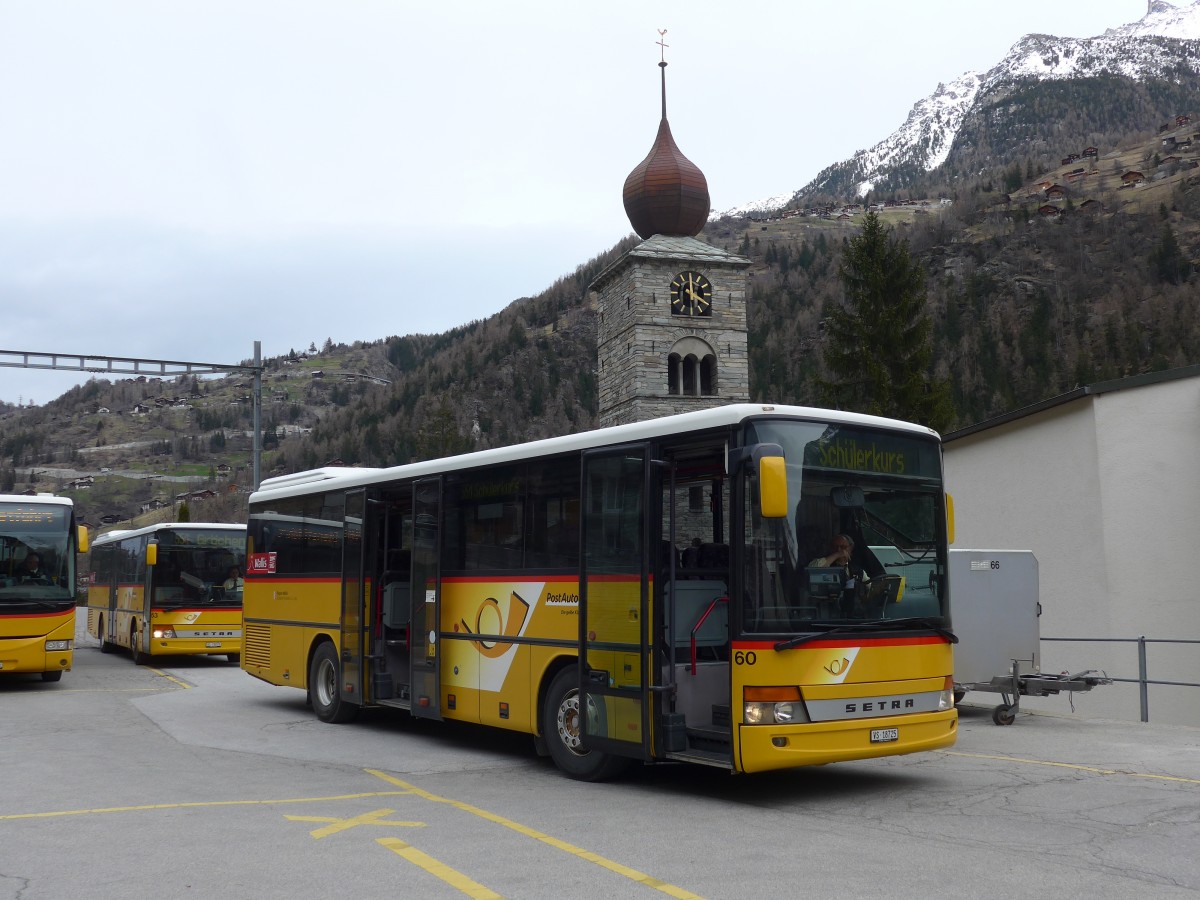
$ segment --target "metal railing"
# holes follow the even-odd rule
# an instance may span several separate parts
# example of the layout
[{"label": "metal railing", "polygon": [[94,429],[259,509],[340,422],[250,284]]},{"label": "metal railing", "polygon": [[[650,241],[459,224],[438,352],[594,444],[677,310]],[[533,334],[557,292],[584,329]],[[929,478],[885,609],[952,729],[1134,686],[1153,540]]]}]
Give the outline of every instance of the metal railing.
[{"label": "metal railing", "polygon": [[1088,638],[1066,637],[1042,637],[1041,641],[1088,643],[1137,643],[1138,678],[1125,678],[1108,675],[1113,682],[1131,683],[1139,685],[1140,712],[1140,722],[1149,723],[1149,685],[1200,687],[1200,683],[1149,679],[1148,674],[1147,644],[1189,644],[1200,645],[1200,640],[1190,639],[1159,639],[1142,636],[1134,638]]}]

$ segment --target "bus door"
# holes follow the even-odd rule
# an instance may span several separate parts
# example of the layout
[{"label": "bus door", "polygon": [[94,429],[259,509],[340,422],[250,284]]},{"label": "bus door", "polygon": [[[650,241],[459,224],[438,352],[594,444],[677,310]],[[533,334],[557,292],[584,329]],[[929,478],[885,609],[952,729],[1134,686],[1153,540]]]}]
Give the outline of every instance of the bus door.
[{"label": "bus door", "polygon": [[413,542],[411,561],[410,690],[411,704],[410,711],[415,716],[440,719],[440,653],[438,632],[440,620],[440,583],[439,562],[442,480],[438,477],[416,481],[413,490]]},{"label": "bus door", "polygon": [[649,471],[649,455],[646,445],[584,454],[582,466],[583,494],[582,526],[584,538],[581,564],[580,683],[583,743],[589,749],[648,760],[650,749],[649,713],[647,703],[649,679],[649,545],[647,524]]},{"label": "bus door", "polygon": [[97,581],[104,580],[107,603],[106,611],[103,615],[98,635],[103,652],[110,652],[110,648],[117,644],[117,612],[120,593],[121,571],[119,560],[124,557],[119,552],[119,545],[110,544],[101,548],[102,558],[92,567],[96,572]]},{"label": "bus door", "polygon": [[342,562],[341,659],[341,673],[340,692],[342,700],[359,706],[366,702],[363,665],[365,635],[370,631],[364,627],[364,618],[368,613],[364,589],[364,561],[363,520],[365,505],[365,491],[361,489],[348,492],[345,500]]}]

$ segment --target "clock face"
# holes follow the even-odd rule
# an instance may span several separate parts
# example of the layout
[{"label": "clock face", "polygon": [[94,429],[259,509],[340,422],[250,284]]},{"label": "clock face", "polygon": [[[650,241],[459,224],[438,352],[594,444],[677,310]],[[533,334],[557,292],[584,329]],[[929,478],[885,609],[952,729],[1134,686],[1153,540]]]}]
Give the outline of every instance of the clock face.
[{"label": "clock face", "polygon": [[676,315],[697,316],[711,316],[712,288],[710,281],[703,275],[692,271],[686,271],[679,274],[672,280],[670,288],[670,297],[672,313]]}]

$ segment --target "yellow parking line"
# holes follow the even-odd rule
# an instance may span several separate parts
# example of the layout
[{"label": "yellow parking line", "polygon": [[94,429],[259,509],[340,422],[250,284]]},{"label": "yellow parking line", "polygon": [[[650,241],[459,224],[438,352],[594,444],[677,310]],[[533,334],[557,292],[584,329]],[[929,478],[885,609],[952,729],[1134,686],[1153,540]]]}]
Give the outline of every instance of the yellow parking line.
[{"label": "yellow parking line", "polygon": [[267,806],[358,799],[377,797],[391,797],[407,795],[410,791],[381,791],[320,797],[267,800],[240,800],[152,804],[135,806],[68,810],[38,813],[29,813],[0,815],[0,821],[7,820],[31,819],[104,814],[173,809],[239,806]]},{"label": "yellow parking line", "polygon": [[284,816],[290,821],[303,821],[315,823],[325,823],[325,827],[313,830],[309,834],[315,839],[320,839],[362,825],[372,825],[406,827],[424,827],[426,823],[410,821],[398,821],[388,820],[383,817],[393,814],[394,810],[387,808],[383,808],[349,818],[306,816]]},{"label": "yellow parking line", "polygon": [[1200,779],[1189,778],[1121,770],[1113,770],[1077,764],[995,755],[970,753],[959,751],[939,751],[948,755],[970,758],[987,759],[1077,770],[1105,776],[1122,776],[1200,785]]},{"label": "yellow parking line", "polygon": [[193,686],[177,678],[162,670],[146,666],[146,669],[180,686],[185,689],[191,689]]},{"label": "yellow parking line", "polygon": [[603,867],[617,874],[681,900],[701,900],[700,896],[684,889],[667,883],[641,872],[496,814],[462,802],[432,794],[378,770],[366,769],[368,773],[432,802],[444,803],[502,826]]},{"label": "yellow parking line", "polygon": [[502,896],[408,844],[396,838],[378,838],[376,842],[389,849],[475,900],[501,900]]}]

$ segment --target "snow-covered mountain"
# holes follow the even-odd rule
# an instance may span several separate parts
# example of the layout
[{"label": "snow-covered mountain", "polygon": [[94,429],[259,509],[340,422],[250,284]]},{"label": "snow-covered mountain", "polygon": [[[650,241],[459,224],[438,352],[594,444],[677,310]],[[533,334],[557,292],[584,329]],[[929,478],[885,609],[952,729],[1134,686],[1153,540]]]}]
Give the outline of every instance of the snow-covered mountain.
[{"label": "snow-covered mountain", "polygon": [[1031,34],[1016,42],[1005,57],[985,73],[967,72],[948,84],[940,84],[931,95],[915,104],[903,125],[880,143],[822,171],[814,180],[798,191],[739,206],[712,216],[743,215],[780,209],[796,197],[826,192],[868,194],[884,177],[902,170],[930,172],[945,163],[966,117],[984,100],[994,103],[1027,81],[1063,80],[1106,75],[1142,80],[1173,77],[1181,67],[1200,76],[1200,0],[1181,6],[1154,0],[1142,20],[1084,39]]}]

